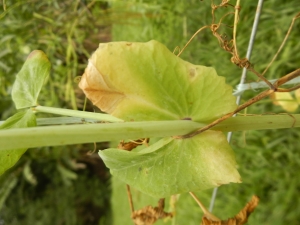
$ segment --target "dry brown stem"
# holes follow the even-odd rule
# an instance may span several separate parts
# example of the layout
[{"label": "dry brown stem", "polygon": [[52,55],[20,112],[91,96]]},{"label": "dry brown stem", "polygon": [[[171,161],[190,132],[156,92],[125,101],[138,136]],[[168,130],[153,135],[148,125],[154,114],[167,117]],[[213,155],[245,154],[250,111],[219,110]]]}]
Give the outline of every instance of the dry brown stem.
[{"label": "dry brown stem", "polygon": [[127,194],[130,206],[131,214],[134,212],[134,207],[133,203],[132,198],[130,187],[127,183],[126,186],[127,190]]},{"label": "dry brown stem", "polygon": [[206,208],[196,196],[194,193],[190,192],[189,192],[190,194],[197,203],[203,212],[205,217],[211,221],[213,221],[217,222],[221,221],[220,219],[208,211]]}]

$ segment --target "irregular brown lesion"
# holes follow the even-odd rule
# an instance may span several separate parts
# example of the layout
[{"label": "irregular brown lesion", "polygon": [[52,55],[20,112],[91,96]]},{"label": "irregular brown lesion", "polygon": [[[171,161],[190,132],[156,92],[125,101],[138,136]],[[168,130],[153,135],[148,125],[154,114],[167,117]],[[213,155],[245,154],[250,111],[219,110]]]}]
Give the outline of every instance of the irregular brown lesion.
[{"label": "irregular brown lesion", "polygon": [[192,79],[193,78],[196,76],[196,69],[194,68],[190,68],[189,71],[189,75]]}]

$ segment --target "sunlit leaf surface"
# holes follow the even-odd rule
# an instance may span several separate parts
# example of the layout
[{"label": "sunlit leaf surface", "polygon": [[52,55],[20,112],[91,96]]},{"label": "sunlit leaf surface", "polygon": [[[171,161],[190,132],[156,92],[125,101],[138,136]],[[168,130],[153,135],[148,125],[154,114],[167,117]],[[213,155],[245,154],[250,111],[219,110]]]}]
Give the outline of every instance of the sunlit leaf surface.
[{"label": "sunlit leaf surface", "polygon": [[47,57],[43,52],[39,50],[34,50],[36,51],[31,52],[19,73],[18,73],[12,89],[12,98],[15,104],[17,109],[25,108],[37,105],[37,99],[43,85],[49,74],[51,65]]},{"label": "sunlit leaf surface", "polygon": [[146,43],[116,42],[101,44],[91,58],[79,85],[91,101],[102,110],[112,115],[128,121],[151,120],[174,120],[190,118],[194,121],[201,122],[210,121],[236,109],[235,98],[232,94],[232,88],[225,84],[225,79],[218,76],[213,68],[209,67],[194,65],[181,59],[168,50],[164,45],[156,41],[151,41]]}]

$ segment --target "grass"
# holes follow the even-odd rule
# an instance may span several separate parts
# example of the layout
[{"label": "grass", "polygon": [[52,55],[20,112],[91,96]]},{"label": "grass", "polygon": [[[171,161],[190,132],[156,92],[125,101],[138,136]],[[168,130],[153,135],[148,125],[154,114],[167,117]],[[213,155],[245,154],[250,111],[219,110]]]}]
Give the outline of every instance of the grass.
[{"label": "grass", "polygon": [[[41,93],[40,104],[47,106],[75,109],[82,109],[84,97],[77,87],[75,78],[83,73],[88,57],[97,47],[99,42],[113,41],[146,41],[155,39],[165,44],[171,50],[184,45],[197,29],[211,23],[210,1],[189,0],[141,1],[53,1],[14,1],[6,0],[6,11],[0,6],[0,118],[5,119],[15,112],[10,96],[11,86],[16,75],[30,51],[40,49],[46,53],[52,64],[52,73],[46,86]],[[298,193],[300,183],[297,179],[297,172],[300,168],[297,145],[299,138],[299,129],[235,132],[231,144],[236,154],[243,183],[226,185],[219,188],[214,210],[217,216],[223,219],[234,216],[255,193],[261,198],[260,203],[254,214],[250,216],[249,224],[297,224],[300,219]],[[33,149],[27,152],[16,167],[7,173],[0,182],[11,176],[11,191],[0,214],[1,219],[11,222],[14,217],[23,219],[22,224],[47,224],[53,217],[56,204],[52,201],[55,195],[60,197],[61,207],[59,217],[64,219],[55,224],[81,224],[78,211],[89,209],[91,206],[75,202],[76,198],[83,200],[92,197],[90,202],[104,206],[109,203],[100,201],[107,198],[109,191],[101,182],[97,183],[95,173],[99,172],[107,176],[107,171],[102,168],[94,170],[90,163],[85,163],[92,172],[88,175],[77,171],[66,165],[64,161],[81,160],[80,147],[86,151],[93,149],[93,145],[58,148]],[[251,60],[257,70],[262,71],[276,52],[285,35],[292,18],[297,12],[297,1],[282,1],[270,0],[265,1]],[[234,86],[239,82],[241,70],[230,62],[230,55],[222,50],[210,31],[206,30],[197,36],[180,57],[192,63],[215,67],[219,75],[226,77],[227,82]],[[266,75],[268,79],[277,78],[299,67],[300,50],[299,35],[300,22],[297,21],[287,44]],[[256,8],[256,1],[242,1],[238,38],[239,52],[241,56],[245,55]],[[131,224],[125,186],[112,179],[112,196],[114,224]],[[176,224],[199,224],[202,214],[197,205],[187,194],[182,194],[178,201]],[[246,109],[246,113],[284,113],[283,109],[273,105],[268,98]],[[43,177],[51,176],[41,196],[32,195],[35,189],[24,169],[30,167],[29,173],[36,177],[38,185],[44,182]],[[155,205],[158,199],[152,199],[140,193],[134,193],[136,209],[149,204]],[[212,190],[208,190],[197,194],[202,201],[208,206]],[[103,217],[88,224],[112,224]],[[242,102],[254,96],[255,92],[248,91],[243,95]],[[58,167],[62,161],[68,172],[63,176]],[[230,38],[231,29],[224,26],[221,31]],[[256,77],[249,74],[247,81],[255,81]],[[66,185],[66,179],[72,184],[72,189]],[[77,179],[71,180],[72,175],[77,174]],[[90,187],[101,190],[94,192]],[[223,15],[222,9],[217,18]],[[92,112],[94,107],[88,106]],[[97,166],[102,164],[97,160]],[[230,16],[226,22],[230,22]],[[78,207],[72,207],[76,203]]]}]

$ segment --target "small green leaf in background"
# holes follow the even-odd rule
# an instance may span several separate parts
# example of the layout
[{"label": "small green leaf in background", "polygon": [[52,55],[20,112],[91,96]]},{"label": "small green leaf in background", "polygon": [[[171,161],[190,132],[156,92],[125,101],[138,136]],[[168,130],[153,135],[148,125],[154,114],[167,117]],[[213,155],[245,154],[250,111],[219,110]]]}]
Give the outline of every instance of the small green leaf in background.
[{"label": "small green leaf in background", "polygon": [[33,50],[35,51],[31,52],[19,73],[18,73],[12,89],[12,98],[15,104],[17,109],[25,108],[37,105],[37,99],[42,87],[46,80],[49,74],[51,65],[46,55],[42,51],[38,50]]},{"label": "small green leaf in background", "polygon": [[[13,174],[5,178],[7,179],[1,180],[0,179],[1,184],[0,191],[0,209],[2,212],[2,208],[6,200],[9,196],[15,186],[17,185],[18,181],[17,177]],[[2,177],[1,177],[2,179],[4,178]]]},{"label": "small green leaf in background", "polygon": [[76,180],[77,178],[77,174],[69,169],[68,169],[62,165],[61,164],[57,164],[57,168],[61,175],[64,183],[67,186],[71,186],[72,184],[72,180]]},{"label": "small green leaf in background", "polygon": [[164,138],[146,148],[137,152],[131,152],[113,148],[98,152],[104,161],[107,167],[110,168],[112,174],[128,184],[147,194],[157,197],[165,197],[180,193],[202,190],[215,187],[232,182],[240,183],[240,176],[236,169],[236,163],[234,154],[227,141],[225,136],[222,132],[212,131],[206,131],[206,132],[188,139],[182,139]]},{"label": "small green leaf in background", "polygon": [[[29,127],[33,127],[36,126],[36,118],[34,114],[31,109],[27,109],[29,110],[17,112],[16,114],[6,120],[0,127],[0,129],[19,128]],[[27,148],[20,148],[22,149],[6,150],[1,150],[0,153],[0,175],[1,175],[7,170],[13,166],[25,152],[26,152]],[[16,142],[19,140],[15,140]]]}]

